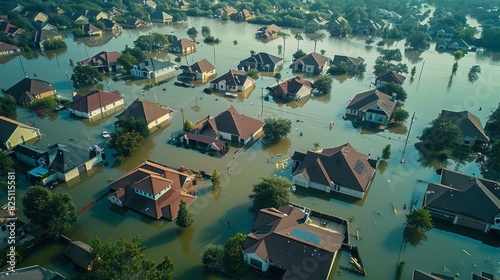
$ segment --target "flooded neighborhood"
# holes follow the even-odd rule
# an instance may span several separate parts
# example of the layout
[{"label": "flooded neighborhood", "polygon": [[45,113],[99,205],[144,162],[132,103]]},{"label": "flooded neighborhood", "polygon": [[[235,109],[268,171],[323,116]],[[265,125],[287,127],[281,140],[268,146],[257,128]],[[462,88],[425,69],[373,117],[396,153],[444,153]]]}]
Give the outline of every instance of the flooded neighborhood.
[{"label": "flooded neighborhood", "polygon": [[[274,24],[260,23],[270,15],[256,6],[269,2],[275,13],[324,13],[332,1],[254,1],[241,2],[180,1],[137,2],[150,18],[150,22],[108,19],[117,25],[103,31],[91,23],[77,32],[61,29],[57,33],[66,46],[60,49],[5,52],[0,58],[1,113],[11,97],[15,114],[0,116],[2,167],[2,250],[9,251],[7,222],[15,217],[15,257],[6,256],[0,277],[20,277],[33,270],[55,273],[52,279],[115,279],[125,277],[140,279],[491,279],[500,278],[500,106],[500,51],[465,43],[447,21],[435,23],[439,13],[454,15],[442,9],[439,1],[406,1],[405,6],[420,17],[415,26],[405,27],[415,20],[390,10],[396,3],[375,9],[380,18],[363,28],[360,20],[347,30],[336,10],[325,18],[318,16],[301,28],[285,23],[286,15]],[[465,28],[477,28],[476,39],[479,43],[487,20],[477,18],[477,7],[496,13],[499,3],[478,2],[469,4]],[[427,46],[420,49],[406,37],[397,39],[383,35],[391,30],[417,30],[422,24]],[[29,11],[2,0],[1,33],[22,21],[8,21]],[[101,12],[121,11],[126,1],[108,1]],[[134,271],[117,271],[114,259],[121,259]],[[365,1],[370,9],[382,1]],[[150,43],[151,51],[137,50]],[[412,225],[413,219],[429,224]],[[16,259],[14,270],[8,260]],[[15,200],[15,210],[8,207]]]}]

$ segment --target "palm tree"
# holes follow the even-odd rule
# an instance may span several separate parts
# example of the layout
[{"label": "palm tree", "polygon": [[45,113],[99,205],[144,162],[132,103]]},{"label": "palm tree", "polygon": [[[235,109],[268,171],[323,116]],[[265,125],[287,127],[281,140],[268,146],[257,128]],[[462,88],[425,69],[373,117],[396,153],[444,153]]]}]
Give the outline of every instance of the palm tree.
[{"label": "palm tree", "polygon": [[297,41],[297,50],[299,50],[299,43],[301,40],[305,40],[304,39],[302,35],[302,33],[296,33],[294,36],[294,37]]},{"label": "palm tree", "polygon": [[286,39],[291,35],[283,31],[279,31],[277,34],[283,38],[283,58],[285,54],[286,43]]},{"label": "palm tree", "polygon": [[323,41],[324,37],[325,39],[325,34],[323,33],[316,33],[313,38],[310,39],[313,41],[314,41],[314,52],[316,52],[316,46],[318,41]]}]

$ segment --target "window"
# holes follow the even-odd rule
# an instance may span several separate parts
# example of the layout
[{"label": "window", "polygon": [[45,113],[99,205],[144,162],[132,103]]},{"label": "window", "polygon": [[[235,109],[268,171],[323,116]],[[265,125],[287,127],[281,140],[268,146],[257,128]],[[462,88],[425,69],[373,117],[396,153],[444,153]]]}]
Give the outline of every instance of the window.
[{"label": "window", "polygon": [[472,140],[468,137],[467,136],[464,140],[464,144],[466,145],[470,145],[471,141]]},{"label": "window", "polygon": [[250,258],[250,263],[251,265],[260,269],[262,268],[262,262],[256,259]]}]

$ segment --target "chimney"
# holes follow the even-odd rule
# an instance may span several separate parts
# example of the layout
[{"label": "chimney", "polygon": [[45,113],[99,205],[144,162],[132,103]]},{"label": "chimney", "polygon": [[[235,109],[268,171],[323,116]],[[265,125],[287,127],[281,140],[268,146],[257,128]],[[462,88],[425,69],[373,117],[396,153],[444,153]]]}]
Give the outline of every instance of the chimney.
[{"label": "chimney", "polygon": [[391,101],[395,102],[396,100],[396,98],[397,94],[393,92],[391,97]]}]

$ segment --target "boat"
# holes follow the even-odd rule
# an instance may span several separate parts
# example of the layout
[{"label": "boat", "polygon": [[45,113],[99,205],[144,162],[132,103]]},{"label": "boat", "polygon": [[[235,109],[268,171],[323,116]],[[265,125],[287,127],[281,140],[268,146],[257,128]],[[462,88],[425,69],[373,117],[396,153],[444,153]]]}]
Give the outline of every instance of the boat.
[{"label": "boat", "polygon": [[223,95],[226,97],[236,98],[238,95],[239,94],[231,92],[227,92]]},{"label": "boat", "polygon": [[110,135],[108,131],[103,131],[101,135],[102,135],[102,137],[106,139],[111,137],[110,136]]},{"label": "boat", "polygon": [[54,109],[54,111],[60,111],[65,109],[65,106],[61,104],[58,104]]}]

